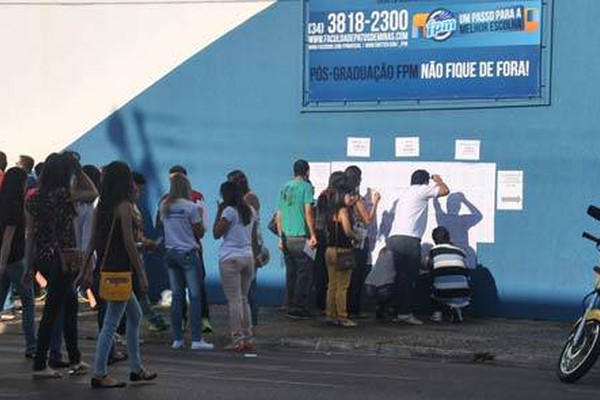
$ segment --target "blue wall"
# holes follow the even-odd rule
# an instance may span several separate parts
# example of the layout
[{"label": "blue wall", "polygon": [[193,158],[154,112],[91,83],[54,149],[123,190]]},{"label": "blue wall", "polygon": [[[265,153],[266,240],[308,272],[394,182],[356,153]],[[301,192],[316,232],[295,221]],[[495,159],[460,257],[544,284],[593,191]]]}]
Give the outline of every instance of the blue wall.
[{"label": "blue wall", "polygon": [[[600,2],[594,0],[554,1],[551,105],[539,107],[339,113],[301,113],[302,67],[302,3],[298,1],[280,1],[175,69],[72,145],[87,162],[101,165],[113,159],[125,159],[149,178],[149,207],[154,210],[160,194],[168,189],[168,166],[181,163],[187,167],[194,187],[205,193],[214,216],[218,188],[228,171],[239,167],[246,172],[263,205],[262,217],[267,220],[274,207],[278,187],[290,176],[292,161],[299,157],[317,161],[346,159],[346,136],[353,134],[372,136],[372,161],[394,160],[393,139],[400,133],[413,133],[421,137],[421,161],[453,161],[455,138],[481,139],[482,145],[481,162],[496,162],[498,169],[525,170],[524,211],[498,211],[496,217],[496,243],[479,246],[480,273],[476,309],[482,313],[519,317],[568,318],[576,311],[581,296],[591,283],[594,247],[580,238],[583,228],[600,233],[598,225],[584,214],[588,204],[598,202],[594,161],[600,149],[596,128],[600,121],[595,99],[600,88],[600,47],[594,42],[597,35],[595,16],[600,15]],[[276,250],[275,237],[264,232],[274,256],[269,266],[259,272],[262,299],[277,303],[281,298],[284,272]],[[206,239],[205,254],[213,298],[222,298],[218,288],[217,241]]]}]

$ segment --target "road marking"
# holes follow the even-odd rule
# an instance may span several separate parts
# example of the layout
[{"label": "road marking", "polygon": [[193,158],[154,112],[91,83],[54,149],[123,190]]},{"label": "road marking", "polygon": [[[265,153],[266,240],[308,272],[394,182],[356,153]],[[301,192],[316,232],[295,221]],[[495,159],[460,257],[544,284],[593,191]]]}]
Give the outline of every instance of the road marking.
[{"label": "road marking", "polygon": [[38,391],[27,392],[25,393],[21,392],[13,393],[6,393],[4,390],[1,396],[2,399],[7,398],[20,398],[27,397],[38,396],[42,394],[42,392]]},{"label": "road marking", "polygon": [[364,378],[387,379],[395,379],[404,380],[417,381],[420,379],[413,377],[394,375],[380,374],[358,373],[344,372],[334,371],[312,370],[284,369],[280,372],[293,373],[314,374],[318,374],[339,376],[348,377]]},{"label": "road marking", "polygon": [[245,364],[243,359],[241,363],[236,360],[231,363],[225,363],[197,360],[191,361],[173,360],[172,358],[156,357],[152,357],[152,359],[158,360],[162,363],[168,364],[187,365],[196,367],[201,366],[209,367],[232,368],[247,370],[267,371],[268,372],[277,371],[283,373],[308,374],[309,375],[328,375],[344,377],[371,379],[390,379],[395,380],[418,381],[418,378],[407,376],[384,374],[356,373],[315,369],[308,370],[300,369],[294,369],[287,365],[277,365]]},{"label": "road marking", "polygon": [[249,369],[256,369],[268,371],[278,371],[287,369],[290,366],[282,365],[273,365],[251,364],[255,362],[255,360],[239,359],[235,359],[230,363],[211,361],[205,361],[201,359],[197,359],[189,358],[185,360],[169,358],[161,356],[157,357],[154,355],[148,358],[151,360],[156,360],[162,363],[168,364],[185,365],[195,367],[201,366],[212,367],[230,368]]},{"label": "road marking", "polygon": [[349,361],[337,360],[327,359],[323,360],[319,359],[300,359],[297,361],[307,363],[330,364],[339,365],[350,365],[355,363],[355,361]]},{"label": "road marking", "polygon": [[202,377],[206,379],[229,381],[251,382],[258,383],[278,384],[285,385],[292,385],[301,386],[316,387],[327,388],[342,389],[347,387],[343,385],[326,384],[309,382],[294,381],[284,380],[265,379],[259,378],[245,378],[226,376],[227,377],[208,376]]},{"label": "road marking", "polygon": [[162,376],[170,376],[182,378],[207,379],[218,380],[247,382],[264,383],[270,383],[290,385],[318,387],[335,388],[344,388],[344,385],[339,385],[319,383],[299,381],[277,380],[270,378],[256,378],[234,377],[229,376],[231,371],[212,371],[204,373],[197,373],[189,374],[178,372],[163,372],[161,369],[160,374]]}]

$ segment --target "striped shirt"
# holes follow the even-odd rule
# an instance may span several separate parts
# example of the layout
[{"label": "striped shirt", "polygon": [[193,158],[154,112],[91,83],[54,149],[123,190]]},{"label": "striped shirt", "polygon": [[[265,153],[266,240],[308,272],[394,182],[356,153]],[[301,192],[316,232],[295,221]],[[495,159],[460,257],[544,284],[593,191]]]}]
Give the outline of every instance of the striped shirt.
[{"label": "striped shirt", "polygon": [[466,267],[466,253],[460,248],[450,244],[441,244],[433,247],[430,251],[430,256],[433,266],[433,297],[445,304],[456,307],[464,307],[470,303],[471,289],[469,284],[468,271]]}]

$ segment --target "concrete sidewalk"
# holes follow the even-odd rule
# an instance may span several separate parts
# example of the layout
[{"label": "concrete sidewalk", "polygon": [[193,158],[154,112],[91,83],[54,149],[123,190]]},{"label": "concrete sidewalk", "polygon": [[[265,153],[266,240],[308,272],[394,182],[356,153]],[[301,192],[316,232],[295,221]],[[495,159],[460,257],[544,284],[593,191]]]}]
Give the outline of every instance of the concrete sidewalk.
[{"label": "concrete sidewalk", "polygon": [[[409,358],[424,358],[473,363],[491,363],[499,365],[554,369],[571,324],[557,322],[466,317],[462,324],[437,324],[428,321],[422,326],[410,326],[403,323],[379,323],[372,317],[358,320],[359,326],[354,328],[333,327],[326,325],[323,317],[310,320],[291,320],[276,307],[261,307],[259,314],[259,325],[257,329],[258,348],[279,347],[327,353],[342,353]],[[224,347],[229,343],[227,307],[222,305],[212,305],[211,310],[211,320],[215,332],[206,336],[207,340],[214,342],[218,350]],[[87,311],[83,304],[80,319],[80,334],[84,340],[95,340],[97,333],[95,312]],[[170,331],[158,333],[149,332],[144,324],[143,338],[146,343],[170,345],[171,337]],[[0,333],[20,336],[20,320],[0,324]],[[162,308],[161,313],[168,317],[168,309]]]}]

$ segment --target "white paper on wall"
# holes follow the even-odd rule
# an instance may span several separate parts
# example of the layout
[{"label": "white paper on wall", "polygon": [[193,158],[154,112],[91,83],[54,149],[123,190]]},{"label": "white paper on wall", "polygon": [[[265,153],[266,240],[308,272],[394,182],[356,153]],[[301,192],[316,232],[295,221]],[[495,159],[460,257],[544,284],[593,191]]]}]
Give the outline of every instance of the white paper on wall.
[{"label": "white paper on wall", "polygon": [[371,139],[367,137],[347,137],[347,157],[361,157],[366,158],[370,157],[371,145]]},{"label": "white paper on wall", "polygon": [[478,140],[455,140],[455,160],[463,160],[478,161],[480,158],[480,150],[481,142]]},{"label": "white paper on wall", "polygon": [[451,192],[449,196],[441,198],[437,202],[431,201],[429,206],[427,227],[422,242],[426,250],[431,241],[431,232],[437,225],[444,225],[449,229],[454,243],[464,248],[468,254],[470,267],[475,267],[477,243],[494,243],[496,167],[495,163],[427,162],[346,162],[331,162],[331,171],[342,170],[351,165],[357,165],[362,171],[362,179],[361,192],[366,198],[369,207],[372,189],[378,191],[383,195],[377,211],[377,222],[370,227],[370,245],[373,250],[371,259],[375,260],[389,233],[395,207],[401,207],[399,200],[401,194],[410,184],[411,174],[418,169],[425,169],[431,174],[439,174],[449,187]]},{"label": "white paper on wall", "polygon": [[395,157],[419,157],[420,153],[420,137],[395,137]]},{"label": "white paper on wall", "polygon": [[498,171],[498,181],[497,204],[498,210],[523,210],[523,171],[516,170],[518,171]]}]

